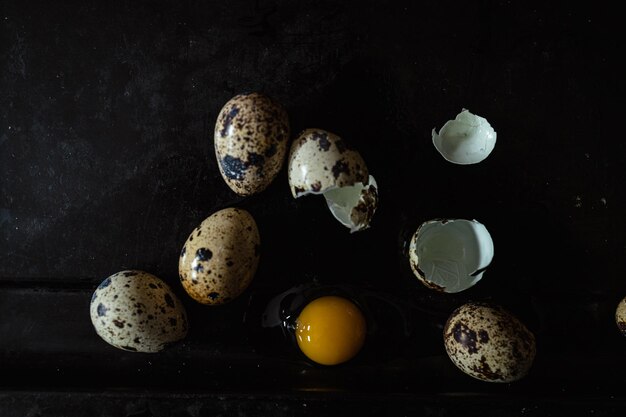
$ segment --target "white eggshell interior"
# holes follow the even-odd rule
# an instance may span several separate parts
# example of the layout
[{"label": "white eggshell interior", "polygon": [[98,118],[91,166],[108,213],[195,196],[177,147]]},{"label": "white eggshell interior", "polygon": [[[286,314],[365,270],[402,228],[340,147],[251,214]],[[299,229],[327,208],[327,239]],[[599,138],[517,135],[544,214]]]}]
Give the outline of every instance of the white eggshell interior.
[{"label": "white eggshell interior", "polygon": [[491,263],[494,253],[494,247],[492,239],[485,226],[479,222],[459,219],[459,220],[425,222],[420,228],[413,248],[416,252],[420,270],[424,273],[425,279],[442,288],[445,292],[454,293],[465,290],[473,286],[482,278],[485,268]]},{"label": "white eggshell interior", "polygon": [[[369,200],[368,193],[377,192],[377,184],[373,176],[370,175],[367,184],[361,183],[356,183],[355,185],[336,188],[332,188],[323,192],[325,198],[329,209],[335,218],[343,225],[350,229],[351,232],[363,230],[369,227],[369,221],[363,223],[361,222],[356,223],[353,219],[358,218],[354,212],[359,204]],[[374,187],[372,191],[370,187]]]},{"label": "white eggshell interior", "polygon": [[485,118],[475,115],[465,109],[455,117],[456,118],[445,123],[438,133],[433,128],[432,135],[433,144],[440,154],[448,161],[457,164],[465,165],[479,163],[489,156],[495,146],[497,134],[490,124]]}]

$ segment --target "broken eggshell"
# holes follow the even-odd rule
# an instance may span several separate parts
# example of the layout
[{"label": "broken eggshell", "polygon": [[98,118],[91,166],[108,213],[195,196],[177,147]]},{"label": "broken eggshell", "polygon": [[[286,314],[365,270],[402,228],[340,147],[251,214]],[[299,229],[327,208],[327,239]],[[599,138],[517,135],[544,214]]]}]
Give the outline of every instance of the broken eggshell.
[{"label": "broken eggshell", "polygon": [[482,278],[484,271],[493,259],[494,249],[492,238],[484,225],[475,220],[451,219],[433,220],[422,223],[412,237],[409,248],[410,265],[413,272],[422,283],[429,288],[448,293],[455,293],[463,291],[473,286]]},{"label": "broken eggshell", "polygon": [[368,228],[376,210],[378,202],[377,183],[369,173],[366,165],[359,152],[348,147],[344,140],[332,133],[319,129],[307,129],[301,133],[291,146],[288,165],[288,175],[289,185],[294,199],[309,194],[322,194],[325,198],[330,211],[337,220],[353,232]]},{"label": "broken eggshell", "polygon": [[496,139],[497,135],[495,131],[485,118],[472,114],[469,110],[463,109],[456,117],[456,118],[445,123],[438,133],[433,128],[432,133],[433,143],[438,152],[448,161],[457,164],[465,165],[478,163],[486,159],[495,147]]}]

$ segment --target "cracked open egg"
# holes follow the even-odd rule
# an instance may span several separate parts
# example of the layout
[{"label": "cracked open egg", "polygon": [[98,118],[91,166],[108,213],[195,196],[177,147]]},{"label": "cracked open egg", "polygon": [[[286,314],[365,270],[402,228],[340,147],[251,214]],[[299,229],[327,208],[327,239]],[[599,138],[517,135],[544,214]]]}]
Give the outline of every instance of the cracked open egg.
[{"label": "cracked open egg", "polygon": [[271,98],[259,93],[239,94],[227,102],[221,110],[217,119],[214,132],[214,143],[216,156],[220,172],[227,185],[236,193],[243,196],[256,194],[264,190],[274,180],[284,163],[290,133],[288,116],[283,107]]},{"label": "cracked open egg", "polygon": [[352,232],[363,230],[369,227],[378,204],[378,192],[376,182],[369,172],[365,163],[359,152],[353,149],[339,136],[321,129],[307,129],[292,143],[288,164],[288,178],[291,191],[294,198],[311,194],[324,195],[329,209],[335,218]]},{"label": "cracked open egg", "polygon": [[492,238],[484,225],[475,220],[453,219],[433,220],[422,223],[412,237],[409,247],[409,260],[411,269],[420,282],[429,288],[446,293],[457,293],[465,290],[475,285],[483,276],[486,269],[493,259],[494,249]]},{"label": "cracked open egg", "polygon": [[493,150],[495,146],[497,135],[494,129],[485,118],[472,114],[469,110],[463,109],[454,120],[448,120],[438,133],[434,128],[432,134],[433,143],[438,152],[448,161],[457,164],[466,165],[479,163],[488,157]]},{"label": "cracked open egg", "polygon": [[534,335],[526,327],[522,322],[502,307],[481,303],[468,303],[455,310],[450,316],[444,327],[444,343],[447,354],[453,363],[464,373],[482,381],[506,383],[518,380],[525,376],[531,367],[536,354],[536,344]]},{"label": "cracked open egg", "polygon": [[135,352],[157,352],[186,336],[188,328],[186,312],[181,302],[165,282],[153,275],[143,271],[133,270],[126,270],[114,274],[102,281],[93,294],[90,306],[91,321],[98,335],[109,344],[120,349]]},{"label": "cracked open egg", "polygon": [[307,304],[297,317],[295,331],[297,343],[300,349],[310,360],[323,365],[337,365],[352,359],[361,349],[364,343],[366,334],[366,322],[363,314],[357,305],[347,298],[327,295],[317,298]]},{"label": "cracked open egg", "polygon": [[[297,361],[312,366],[333,366],[354,363],[379,363],[381,357],[389,358],[400,356],[406,349],[413,352],[415,338],[428,326],[411,322],[414,312],[409,304],[395,295],[374,287],[344,283],[326,284],[307,282],[279,292],[265,288],[252,291],[244,321],[250,340],[256,351],[264,355]],[[420,340],[420,348],[425,344]],[[435,343],[437,349],[441,346]]]},{"label": "cracked open egg", "polygon": [[250,213],[243,209],[235,208],[227,208],[216,212],[207,218],[191,232],[181,251],[179,262],[179,274],[182,285],[188,294],[199,303],[210,305],[217,305],[224,304],[238,297],[250,284],[256,272],[260,257],[260,235],[255,221]]}]

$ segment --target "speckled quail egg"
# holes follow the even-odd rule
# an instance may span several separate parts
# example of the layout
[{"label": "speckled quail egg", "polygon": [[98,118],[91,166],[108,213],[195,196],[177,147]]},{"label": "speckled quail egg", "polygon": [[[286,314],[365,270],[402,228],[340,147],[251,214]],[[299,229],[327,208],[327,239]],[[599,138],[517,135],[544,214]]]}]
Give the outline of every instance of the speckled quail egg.
[{"label": "speckled quail egg", "polygon": [[243,196],[252,195],[263,191],[275,178],[283,165],[290,133],[288,116],[283,107],[271,98],[259,93],[239,94],[227,102],[221,110],[216,121],[214,136],[214,146],[220,172],[227,185],[236,193]]},{"label": "speckled quail egg", "polygon": [[260,238],[258,229],[255,221],[251,214],[245,210],[237,208],[228,208],[216,212],[207,218],[197,227],[192,231],[182,249],[179,261],[179,274],[183,287],[193,299],[203,304],[216,305],[227,303],[240,295],[250,284],[255,274],[260,258]]},{"label": "speckled quail egg", "polygon": [[97,288],[93,294],[90,306],[91,321],[98,335],[108,343],[123,350],[138,352],[158,352],[168,345],[184,338],[188,330],[187,316],[183,305],[164,281],[146,272],[135,270],[125,270],[112,275],[104,280]]},{"label": "speckled quail egg", "polygon": [[480,380],[491,382],[512,382],[520,379],[526,375],[532,365],[536,352],[535,336],[517,318],[501,307],[482,303],[469,303],[460,307],[453,312],[446,323],[444,329],[444,341],[446,352],[454,364],[465,373]]},{"label": "speckled quail egg", "polygon": [[482,277],[487,266],[491,263],[494,253],[494,246],[491,236],[484,225],[475,220],[451,219],[433,220],[422,223],[412,237],[409,248],[409,257],[411,269],[420,282],[429,288],[446,293],[457,293],[465,290],[475,285]]},{"label": "speckled quail egg", "polygon": [[456,118],[445,123],[438,133],[433,128],[432,135],[433,143],[438,152],[448,161],[457,164],[465,165],[478,163],[486,159],[493,150],[495,146],[497,135],[495,131],[485,118],[475,115],[464,108],[456,117]]},{"label": "speckled quail egg", "polygon": [[335,218],[352,232],[363,230],[369,227],[378,204],[378,190],[376,181],[369,173],[366,165],[359,152],[349,147],[343,139],[333,133],[320,129],[307,129],[301,133],[291,146],[288,165],[288,175],[289,185],[294,199],[309,194],[321,194],[325,197],[328,207]]},{"label": "speckled quail egg", "polygon": [[615,315],[616,323],[619,329],[625,337],[626,335],[626,298],[625,298],[620,301],[620,302],[617,307]]}]

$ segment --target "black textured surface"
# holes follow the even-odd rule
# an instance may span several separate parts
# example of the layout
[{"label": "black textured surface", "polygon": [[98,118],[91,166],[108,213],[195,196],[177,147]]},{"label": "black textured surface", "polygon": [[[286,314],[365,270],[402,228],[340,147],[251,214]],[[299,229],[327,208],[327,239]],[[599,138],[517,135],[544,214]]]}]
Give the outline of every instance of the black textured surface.
[{"label": "black textured surface", "polygon": [[[349,409],[339,399],[344,392],[351,410],[400,410],[432,415],[482,414],[489,403],[489,415],[558,415],[561,406],[571,415],[624,413],[626,339],[619,335],[612,317],[618,300],[626,295],[624,173],[626,150],[619,128],[624,89],[619,12],[587,5],[531,5],[506,1],[456,2],[370,1],[100,2],[0,2],[0,390],[0,415],[83,415],[86,406],[103,415],[164,415],[161,406],[173,409],[170,415],[338,413]],[[219,110],[235,93],[260,90],[279,100],[289,113],[293,135],[310,126],[334,131],[360,151],[379,184],[380,205],[371,229],[352,235],[331,217],[322,198],[291,198],[284,168],[269,189],[251,198],[236,197],[221,180],[214,154],[212,131]],[[419,311],[406,320],[412,333],[391,350],[379,339],[361,359],[332,370],[312,367],[288,349],[262,349],[253,326],[243,326],[243,317],[259,313],[255,303],[298,284],[314,281],[326,284],[344,283],[396,297]],[[168,281],[183,299],[190,316],[191,331],[186,341],[159,355],[132,354],[110,348],[94,333],[87,313],[91,292],[104,277],[128,268],[146,270]],[[191,230],[213,211],[230,206],[246,207],[257,220],[262,240],[261,266],[250,289],[234,303],[214,310],[200,306],[185,295],[177,279],[178,253]],[[538,336],[538,357],[529,377],[515,385],[488,385],[463,376],[446,358],[439,327],[453,308],[469,300],[494,300],[518,314]],[[495,259],[478,286],[457,296],[436,295],[415,282],[402,251],[418,223],[436,217],[475,218],[487,225],[495,241]],[[431,144],[430,131],[456,115],[463,107],[487,118],[499,134],[492,156],[476,166],[456,166],[444,161]],[[378,327],[401,328],[397,323],[385,324],[385,313],[373,311]]]}]

